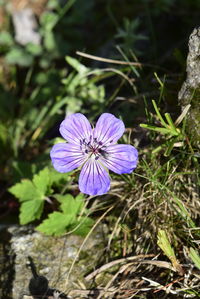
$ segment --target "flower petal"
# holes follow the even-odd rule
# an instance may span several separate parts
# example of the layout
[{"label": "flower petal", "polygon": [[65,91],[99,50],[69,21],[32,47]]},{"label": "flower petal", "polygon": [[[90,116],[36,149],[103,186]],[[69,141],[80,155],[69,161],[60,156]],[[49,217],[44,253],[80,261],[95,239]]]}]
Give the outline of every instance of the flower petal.
[{"label": "flower petal", "polygon": [[76,168],[77,168],[82,165],[87,157],[87,155],[83,154],[81,150],[80,151],[80,147],[74,144],[64,143],[59,143],[54,145],[50,153],[51,159],[52,159],[52,163],[54,167],[57,171],[62,173],[71,171]]},{"label": "flower petal", "polygon": [[110,180],[108,171],[96,160],[91,158],[83,165],[80,175],[79,180],[79,188],[81,192],[90,195],[101,195],[106,193],[110,188]]},{"label": "flower petal", "polygon": [[60,133],[64,139],[65,138],[68,142],[73,143],[80,144],[80,140],[81,140],[85,139],[86,143],[90,141],[92,137],[92,129],[90,124],[86,117],[82,114],[80,113],[77,113],[67,116],[65,120],[63,120],[60,126]]},{"label": "flower petal", "polygon": [[96,126],[94,130],[94,139],[95,137],[99,143],[100,141],[103,145],[107,145],[112,143],[116,143],[118,139],[122,136],[125,130],[125,128],[124,124],[121,120],[117,118],[113,115],[109,113],[103,113],[98,120],[96,124]]},{"label": "flower petal", "polygon": [[109,169],[118,174],[126,173],[130,173],[136,168],[138,160],[138,152],[136,148],[130,145],[120,144],[114,144],[116,145],[108,146],[105,153],[101,156],[100,161]]}]

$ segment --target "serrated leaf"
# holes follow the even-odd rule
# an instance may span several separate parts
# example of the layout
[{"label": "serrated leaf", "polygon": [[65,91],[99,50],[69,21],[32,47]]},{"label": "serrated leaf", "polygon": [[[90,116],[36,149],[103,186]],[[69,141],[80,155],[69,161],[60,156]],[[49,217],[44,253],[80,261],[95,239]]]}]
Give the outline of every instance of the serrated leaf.
[{"label": "serrated leaf", "polygon": [[24,201],[35,200],[41,200],[42,198],[41,194],[30,180],[24,179],[19,183],[16,184],[7,190],[11,193],[22,202]]},{"label": "serrated leaf", "polygon": [[33,182],[35,186],[43,196],[45,195],[49,186],[50,182],[49,173],[49,169],[46,167],[37,174],[35,174],[33,178]]},{"label": "serrated leaf", "polygon": [[84,198],[84,195],[81,193],[80,193],[76,196],[76,200],[82,200],[83,202]]},{"label": "serrated leaf", "polygon": [[73,233],[77,235],[83,236],[83,237],[87,235],[94,223],[94,222],[91,218],[87,217],[79,217],[75,223],[70,227],[70,230],[74,230]]},{"label": "serrated leaf", "polygon": [[64,195],[56,194],[55,197],[61,204],[65,201],[66,202],[68,202],[74,199],[74,197],[70,194]]},{"label": "serrated leaf", "polygon": [[70,179],[70,173],[60,173],[56,171],[56,170],[52,168],[53,169],[50,169],[49,173],[50,185],[57,184],[62,183],[60,182],[65,182],[65,183],[69,181]]},{"label": "serrated leaf", "polygon": [[43,209],[44,201],[35,199],[36,200],[30,200],[22,203],[21,207],[20,208],[20,214],[19,216],[20,220],[20,224],[24,225],[25,224],[29,223],[36,219],[39,219],[42,213]]},{"label": "serrated leaf", "polygon": [[74,216],[70,214],[66,215],[62,213],[58,212],[53,212],[52,214],[48,215],[48,219],[44,220],[36,229],[39,231],[44,233],[48,235],[52,235],[59,236],[65,233],[68,226],[69,227],[74,221]]},{"label": "serrated leaf", "polygon": [[75,199],[72,195],[68,194],[66,195],[57,195],[55,196],[57,200],[61,203],[60,207],[64,214],[70,214],[75,215],[77,216],[83,207],[84,205],[84,201],[82,197],[78,197],[78,195]]}]

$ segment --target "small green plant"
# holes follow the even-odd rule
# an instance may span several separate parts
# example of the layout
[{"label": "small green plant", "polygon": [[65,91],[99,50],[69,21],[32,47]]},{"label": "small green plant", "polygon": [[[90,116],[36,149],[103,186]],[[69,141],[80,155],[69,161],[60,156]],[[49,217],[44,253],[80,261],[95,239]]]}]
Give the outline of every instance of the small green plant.
[{"label": "small green plant", "polygon": [[60,211],[55,211],[47,216],[49,217],[43,221],[40,225],[36,227],[36,229],[48,235],[53,235],[58,236],[62,235],[67,232],[72,233],[79,235],[84,236],[88,233],[92,226],[94,222],[91,218],[87,216],[89,212],[85,207],[84,198],[82,194],[80,194],[74,198],[72,195],[68,194],[66,195],[54,195],[60,204]]},{"label": "small green plant", "polygon": [[181,114],[176,120],[174,123],[169,113],[165,113],[165,121],[161,114],[157,106],[156,102],[152,99],[153,106],[155,110],[156,114],[157,117],[161,124],[161,126],[158,126],[146,124],[140,124],[141,127],[150,130],[158,132],[164,135],[166,135],[166,140],[164,143],[153,150],[152,153],[156,153],[163,149],[165,149],[164,155],[167,156],[171,155],[170,154],[172,149],[177,146],[178,147],[183,146],[185,141],[186,141],[186,136],[184,128],[185,128],[184,123],[182,127],[183,128],[178,128],[177,126],[182,122],[188,111],[191,105],[187,105]]},{"label": "small green plant", "polygon": [[54,202],[59,203],[59,210],[49,214],[47,219],[46,219],[36,228],[40,231],[48,235],[61,235],[70,230],[79,235],[85,235],[88,231],[93,223],[92,219],[87,216],[87,210],[84,206],[84,198],[81,194],[74,198],[71,194],[59,195],[54,193],[54,187],[59,185],[61,181],[65,181],[65,184],[69,183],[70,175],[66,174],[58,173],[52,169],[46,167],[37,174],[34,175],[32,180],[26,179],[22,179],[21,182],[16,184],[9,189],[9,192],[13,194],[19,200],[20,206],[20,212],[19,216],[20,224],[24,225],[37,220],[41,219],[44,209],[44,205],[45,201],[52,205]]}]

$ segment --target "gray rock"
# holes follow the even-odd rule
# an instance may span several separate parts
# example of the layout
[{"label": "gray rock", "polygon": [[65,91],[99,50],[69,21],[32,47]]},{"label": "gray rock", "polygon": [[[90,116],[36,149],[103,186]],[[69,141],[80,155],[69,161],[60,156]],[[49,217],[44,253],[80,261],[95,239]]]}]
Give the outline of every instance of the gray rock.
[{"label": "gray rock", "polygon": [[40,33],[36,31],[38,27],[35,16],[31,8],[25,8],[21,10],[13,10],[12,12],[12,16],[15,32],[15,39],[19,44],[24,45],[31,43],[38,45],[41,43],[41,38]]},{"label": "gray rock", "polygon": [[105,239],[103,226],[99,227],[98,231],[93,232],[83,247],[78,258],[75,263],[68,280],[68,273],[71,266],[84,239],[81,237],[73,235],[69,235],[64,237],[53,237],[45,236],[29,227],[24,226],[24,227],[13,226],[8,229],[11,235],[10,242],[10,259],[14,259],[14,278],[12,284],[12,298],[15,299],[24,298],[24,295],[29,295],[28,285],[32,275],[30,270],[27,266],[27,257],[31,256],[37,269],[39,275],[45,276],[49,281],[49,286],[67,294],[70,289],[79,288],[79,284],[80,280],[85,285],[84,275],[93,270],[96,265],[101,261],[105,244],[103,241]]},{"label": "gray rock", "polygon": [[185,81],[182,86],[178,96],[181,105],[184,110],[186,105],[191,104],[191,107],[188,114],[187,127],[187,131],[193,144],[200,149],[200,27],[194,29],[189,38],[189,44],[188,42],[189,50],[187,61],[187,76]]}]

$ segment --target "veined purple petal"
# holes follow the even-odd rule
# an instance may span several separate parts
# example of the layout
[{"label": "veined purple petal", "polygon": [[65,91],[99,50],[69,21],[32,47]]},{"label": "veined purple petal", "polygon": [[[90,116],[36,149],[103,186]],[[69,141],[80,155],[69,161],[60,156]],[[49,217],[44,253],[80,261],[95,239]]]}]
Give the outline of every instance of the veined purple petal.
[{"label": "veined purple petal", "polygon": [[81,192],[90,195],[101,195],[106,193],[110,188],[110,178],[108,172],[97,160],[93,159],[90,158],[82,167],[79,179],[79,188]]},{"label": "veined purple petal", "polygon": [[109,169],[118,174],[126,173],[130,173],[136,168],[138,160],[138,152],[135,147],[134,147],[130,145],[120,144],[117,144],[107,147],[105,156],[101,156],[100,161]]},{"label": "veined purple petal", "polygon": [[60,143],[54,145],[50,153],[52,163],[55,169],[59,172],[63,173],[71,171],[76,168],[77,168],[82,165],[87,157],[87,155],[83,154],[82,153],[79,146],[75,144],[64,143]]},{"label": "veined purple petal", "polygon": [[98,142],[100,142],[104,145],[112,144],[117,142],[117,141],[123,134],[125,130],[125,128],[124,124],[121,120],[117,118],[113,115],[109,113],[103,113],[98,120],[96,124],[96,126],[94,130],[94,138],[96,138]]},{"label": "veined purple petal", "polygon": [[85,140],[83,141],[89,142],[92,137],[92,129],[90,124],[86,117],[82,114],[80,113],[76,113],[71,115],[67,116],[65,120],[63,120],[60,126],[60,133],[64,139],[66,139],[68,142],[73,143],[80,144],[80,140]]}]

